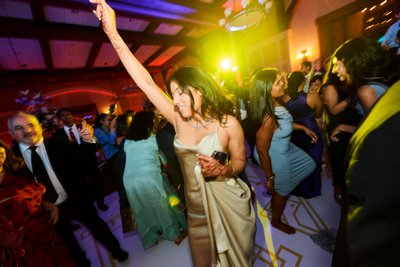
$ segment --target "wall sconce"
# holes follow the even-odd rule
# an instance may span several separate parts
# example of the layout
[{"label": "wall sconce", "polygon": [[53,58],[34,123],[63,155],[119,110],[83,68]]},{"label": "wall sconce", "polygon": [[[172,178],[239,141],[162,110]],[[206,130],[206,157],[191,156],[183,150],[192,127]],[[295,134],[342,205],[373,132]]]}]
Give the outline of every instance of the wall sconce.
[{"label": "wall sconce", "polygon": [[310,56],[310,51],[306,49],[302,50],[298,55],[297,58],[302,60],[303,61],[307,61],[308,59],[309,54]]}]

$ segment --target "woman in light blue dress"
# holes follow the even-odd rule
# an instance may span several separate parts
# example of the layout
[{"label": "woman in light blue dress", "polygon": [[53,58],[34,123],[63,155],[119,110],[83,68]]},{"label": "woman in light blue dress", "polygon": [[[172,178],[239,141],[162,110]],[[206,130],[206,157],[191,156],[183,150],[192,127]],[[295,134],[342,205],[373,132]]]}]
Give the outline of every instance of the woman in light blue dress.
[{"label": "woman in light blue dress", "polygon": [[129,203],[135,217],[137,226],[144,248],[146,249],[165,239],[171,240],[178,244],[184,238],[187,231],[186,221],[184,215],[173,202],[175,196],[169,196],[167,192],[172,192],[171,186],[162,175],[160,163],[159,152],[155,136],[151,134],[153,127],[153,120],[154,116],[153,112],[139,112],[134,117],[131,124],[128,128],[126,138],[123,144],[123,149],[127,158],[123,172],[123,182]]},{"label": "woman in light blue dress", "polygon": [[[271,225],[276,228],[288,234],[294,234],[296,229],[280,221],[289,194],[297,185],[315,169],[316,165],[310,156],[290,142],[293,125],[293,118],[283,105],[280,103],[279,99],[284,93],[287,80],[285,73],[278,74],[277,69],[262,69],[253,76],[250,89],[250,95],[251,117],[256,130],[256,146],[254,150],[254,154],[255,158],[263,169],[267,179],[265,183],[266,188],[272,195],[271,203],[272,211]],[[316,136],[313,132],[301,125],[295,125],[300,130],[304,130],[312,139],[316,141]]]}]

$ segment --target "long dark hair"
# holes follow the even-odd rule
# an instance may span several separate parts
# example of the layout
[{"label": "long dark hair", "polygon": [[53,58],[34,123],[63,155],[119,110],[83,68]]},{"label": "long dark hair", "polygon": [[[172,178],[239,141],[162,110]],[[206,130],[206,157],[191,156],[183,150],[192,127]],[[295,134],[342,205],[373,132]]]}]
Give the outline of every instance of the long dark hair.
[{"label": "long dark hair", "polygon": [[235,112],[237,112],[234,101],[218,84],[212,75],[205,71],[195,66],[185,66],[174,72],[169,78],[166,84],[168,93],[171,95],[171,82],[173,81],[177,83],[185,94],[190,96],[193,109],[194,103],[194,99],[189,87],[199,91],[202,93],[202,102],[201,109],[204,115],[217,119],[224,125],[226,122],[226,115],[231,115],[236,116]]},{"label": "long dark hair", "polygon": [[109,115],[105,113],[99,113],[96,117],[95,123],[94,124],[94,128],[100,128],[104,125],[101,122],[105,120],[105,118]]},{"label": "long dark hair", "polygon": [[154,124],[154,119],[155,117],[154,112],[150,111],[140,111],[134,115],[131,123],[127,129],[126,132],[126,139],[135,141],[144,140],[150,137]]},{"label": "long dark hair", "polygon": [[301,83],[305,82],[305,77],[303,73],[299,71],[295,71],[295,72],[290,73],[288,77],[288,86],[287,90],[289,95],[292,99],[296,99],[297,98],[299,93],[298,90],[298,89],[301,84]]},{"label": "long dark hair", "polygon": [[388,69],[389,59],[383,48],[374,40],[364,37],[360,37],[347,41],[336,50],[332,56],[343,62],[347,72],[350,77],[352,90],[356,92],[358,88],[367,83],[373,81],[384,82],[390,73]]},{"label": "long dark hair", "polygon": [[254,74],[251,80],[249,100],[250,111],[251,109],[250,115],[253,126],[257,129],[261,127],[264,117],[268,116],[272,118],[276,125],[278,125],[278,120],[275,114],[273,100],[271,94],[272,87],[277,77],[278,73],[277,69],[270,68],[266,68],[258,71]]}]

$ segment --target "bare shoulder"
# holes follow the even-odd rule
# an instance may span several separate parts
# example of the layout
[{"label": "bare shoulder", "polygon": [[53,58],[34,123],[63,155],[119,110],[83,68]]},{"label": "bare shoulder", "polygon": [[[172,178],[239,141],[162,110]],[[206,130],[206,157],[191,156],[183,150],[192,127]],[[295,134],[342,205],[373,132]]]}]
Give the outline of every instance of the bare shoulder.
[{"label": "bare shoulder", "polygon": [[375,92],[374,88],[369,85],[365,85],[361,86],[358,90],[358,94],[361,96],[364,95],[375,94]]},{"label": "bare shoulder", "polygon": [[225,133],[226,135],[231,136],[235,136],[243,134],[243,130],[241,125],[238,119],[235,117],[231,115],[227,115],[225,124],[220,124],[222,129]]},{"label": "bare shoulder", "polygon": [[322,100],[321,99],[320,95],[316,92],[311,92],[307,94],[307,101],[312,103],[316,103],[318,100],[318,102]]},{"label": "bare shoulder", "polygon": [[241,125],[238,119],[235,117],[231,115],[227,115],[226,119],[226,123],[222,124],[221,123],[223,129],[230,131],[234,130],[233,131],[237,130],[238,127],[241,128]]}]

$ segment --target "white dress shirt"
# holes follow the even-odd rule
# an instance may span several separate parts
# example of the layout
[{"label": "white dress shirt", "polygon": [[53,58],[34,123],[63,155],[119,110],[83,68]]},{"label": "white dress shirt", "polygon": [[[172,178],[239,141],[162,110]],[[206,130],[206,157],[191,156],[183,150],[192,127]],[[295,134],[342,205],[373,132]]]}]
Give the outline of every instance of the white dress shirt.
[{"label": "white dress shirt", "polygon": [[80,145],[81,143],[81,138],[78,131],[76,124],[72,124],[74,125],[71,127],[69,127],[65,125],[64,124],[63,128],[70,140],[72,140],[71,136],[70,135],[69,129],[72,128],[72,131],[74,134],[78,144]]},{"label": "white dress shirt", "polygon": [[[58,198],[55,202],[56,205],[58,205],[65,201],[68,197],[68,196],[62,185],[56,175],[51,165],[43,142],[43,138],[41,138],[39,142],[35,145],[37,146],[36,151],[38,153],[42,160],[49,176],[51,182],[54,188],[58,194]],[[28,168],[33,172],[31,160],[31,150],[30,150],[28,145],[21,143],[19,143],[20,149],[22,153],[24,159]]]}]

